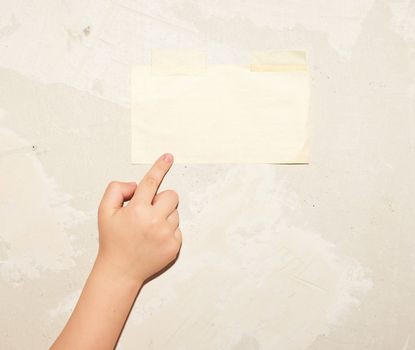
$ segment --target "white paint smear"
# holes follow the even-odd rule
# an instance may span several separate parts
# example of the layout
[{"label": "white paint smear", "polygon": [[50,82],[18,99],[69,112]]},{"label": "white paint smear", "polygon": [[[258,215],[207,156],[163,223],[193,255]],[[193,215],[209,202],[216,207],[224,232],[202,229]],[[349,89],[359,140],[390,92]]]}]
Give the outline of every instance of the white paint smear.
[{"label": "white paint smear", "polygon": [[59,190],[57,184],[45,173],[41,164],[35,155],[30,144],[9,130],[0,129],[0,181],[2,185],[0,189],[0,210],[2,219],[0,223],[1,254],[0,269],[3,278],[15,284],[21,284],[24,278],[36,278],[45,270],[51,271],[65,269],[75,265],[73,258],[76,254],[72,248],[70,237],[65,233],[66,228],[84,219],[83,213],[70,207],[67,203],[71,196]]},{"label": "white paint smear", "polygon": [[[337,324],[368,290],[372,286],[365,270],[358,262],[341,254],[334,245],[315,233],[288,226],[280,215],[283,202],[291,198],[282,187],[277,188],[273,170],[260,172],[265,175],[259,182],[256,167],[234,167],[229,170],[226,178],[212,178],[212,184],[203,190],[193,193],[187,200],[191,205],[191,220],[182,220],[181,225],[184,236],[184,244],[178,261],[168,272],[146,285],[141,294],[120,343],[127,348],[135,346],[145,348],[151,346],[155,349],[305,349],[320,335],[328,333],[331,325]],[[164,330],[160,335],[160,324]]]},{"label": "white paint smear", "polygon": [[[276,6],[272,1],[254,2],[241,2],[236,0],[212,3],[207,1],[191,2],[185,6],[172,6],[170,2],[135,2],[124,0],[113,2],[106,0],[86,4],[82,1],[60,2],[55,1],[39,2],[32,0],[24,0],[0,5],[0,65],[45,83],[62,83],[125,105],[129,104],[130,90],[129,85],[130,65],[145,61],[146,51],[151,46],[164,46],[198,48],[207,46],[213,49],[212,55],[220,58],[229,47],[236,47],[239,55],[244,47],[234,43],[240,36],[231,33],[244,33],[245,41],[262,43],[266,38],[261,37],[263,30],[277,33],[300,28],[325,35],[330,45],[342,56],[349,57],[362,28],[362,24],[373,4],[373,0],[349,2],[341,1],[282,1]],[[293,48],[294,44],[288,41],[285,48]]]},{"label": "white paint smear", "polygon": [[76,290],[76,291],[71,293],[64,298],[57,306],[53,308],[48,311],[49,316],[52,318],[64,317],[67,318],[73,310],[79,298],[82,291],[81,289]]}]

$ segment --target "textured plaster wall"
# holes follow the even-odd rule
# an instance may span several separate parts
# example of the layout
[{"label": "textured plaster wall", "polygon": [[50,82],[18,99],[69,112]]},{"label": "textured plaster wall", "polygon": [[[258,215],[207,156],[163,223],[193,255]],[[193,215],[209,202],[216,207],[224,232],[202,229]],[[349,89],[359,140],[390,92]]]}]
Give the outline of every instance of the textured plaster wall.
[{"label": "textured plaster wall", "polygon": [[119,349],[208,349],[407,350],[415,348],[415,164],[415,2],[410,0],[296,1],[57,1],[1,0],[0,7],[0,349],[40,349],[49,346],[66,321],[78,297],[97,250],[96,208],[107,181],[140,179],[149,166],[130,165],[129,79],[131,64],[149,62],[149,50],[154,47],[197,48],[207,50],[210,63],[248,62],[251,49],[306,49],[312,76],[312,163],[308,166],[238,165],[175,165],[162,188],[174,187],[181,196],[181,216],[184,241],[180,258],[170,270],[144,287],[134,307],[119,344]]}]

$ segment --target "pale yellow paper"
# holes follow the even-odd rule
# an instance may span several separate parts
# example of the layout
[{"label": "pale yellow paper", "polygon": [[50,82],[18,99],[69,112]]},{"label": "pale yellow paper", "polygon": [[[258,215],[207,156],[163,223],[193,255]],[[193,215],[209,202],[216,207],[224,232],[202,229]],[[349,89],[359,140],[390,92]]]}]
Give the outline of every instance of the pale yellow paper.
[{"label": "pale yellow paper", "polygon": [[[291,63],[285,54],[283,63],[279,58],[274,61],[268,56],[254,58],[255,65],[260,70],[251,70],[253,67],[238,65],[208,65],[203,69],[198,69],[198,74],[189,74],[184,65],[180,68],[181,73],[167,74],[165,54],[161,72],[149,66],[134,66],[132,77],[132,163],[151,163],[164,152],[170,152],[174,154],[176,162],[183,163],[308,163],[308,132],[307,127],[309,100],[309,76],[304,60],[299,59],[298,51]],[[200,63],[193,63],[188,67],[200,67]],[[265,70],[267,65],[273,65],[272,71]],[[286,69],[292,64],[295,69]]]}]

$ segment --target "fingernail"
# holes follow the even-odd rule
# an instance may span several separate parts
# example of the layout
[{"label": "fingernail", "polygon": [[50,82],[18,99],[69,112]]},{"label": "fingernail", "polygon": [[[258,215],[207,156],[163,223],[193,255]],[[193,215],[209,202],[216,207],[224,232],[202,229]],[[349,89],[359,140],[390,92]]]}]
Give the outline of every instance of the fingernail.
[{"label": "fingernail", "polygon": [[173,161],[173,155],[169,153],[166,153],[166,155],[165,153],[163,157],[164,161],[165,161],[169,163]]}]

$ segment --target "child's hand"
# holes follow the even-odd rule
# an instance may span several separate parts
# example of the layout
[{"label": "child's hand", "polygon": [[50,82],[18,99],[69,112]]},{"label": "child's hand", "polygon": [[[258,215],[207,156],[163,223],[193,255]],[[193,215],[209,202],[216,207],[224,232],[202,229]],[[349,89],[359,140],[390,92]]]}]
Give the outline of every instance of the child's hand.
[{"label": "child's hand", "polygon": [[[179,227],[179,217],[177,209],[178,201],[178,194],[172,190],[167,190],[157,194],[158,187],[173,163],[173,156],[168,153],[159,158],[138,185],[134,183],[111,182],[106,189],[98,210],[99,244],[98,258],[106,265],[110,272],[118,276],[124,277],[138,283],[142,283],[149,277],[158,272],[176,258],[182,242],[182,236]],[[124,202],[130,200],[127,205],[123,206]]]},{"label": "child's hand", "polygon": [[[110,183],[101,201],[98,212],[99,240],[99,249],[97,258],[73,312],[65,327],[50,349],[75,349],[114,349],[137,293],[146,279],[158,272],[175,259],[180,248],[182,240],[177,209],[178,199],[176,192],[169,190],[157,194],[158,187],[173,163],[172,155],[166,154],[159,158],[139,184],[115,182]],[[130,202],[123,207],[125,201]]]}]

